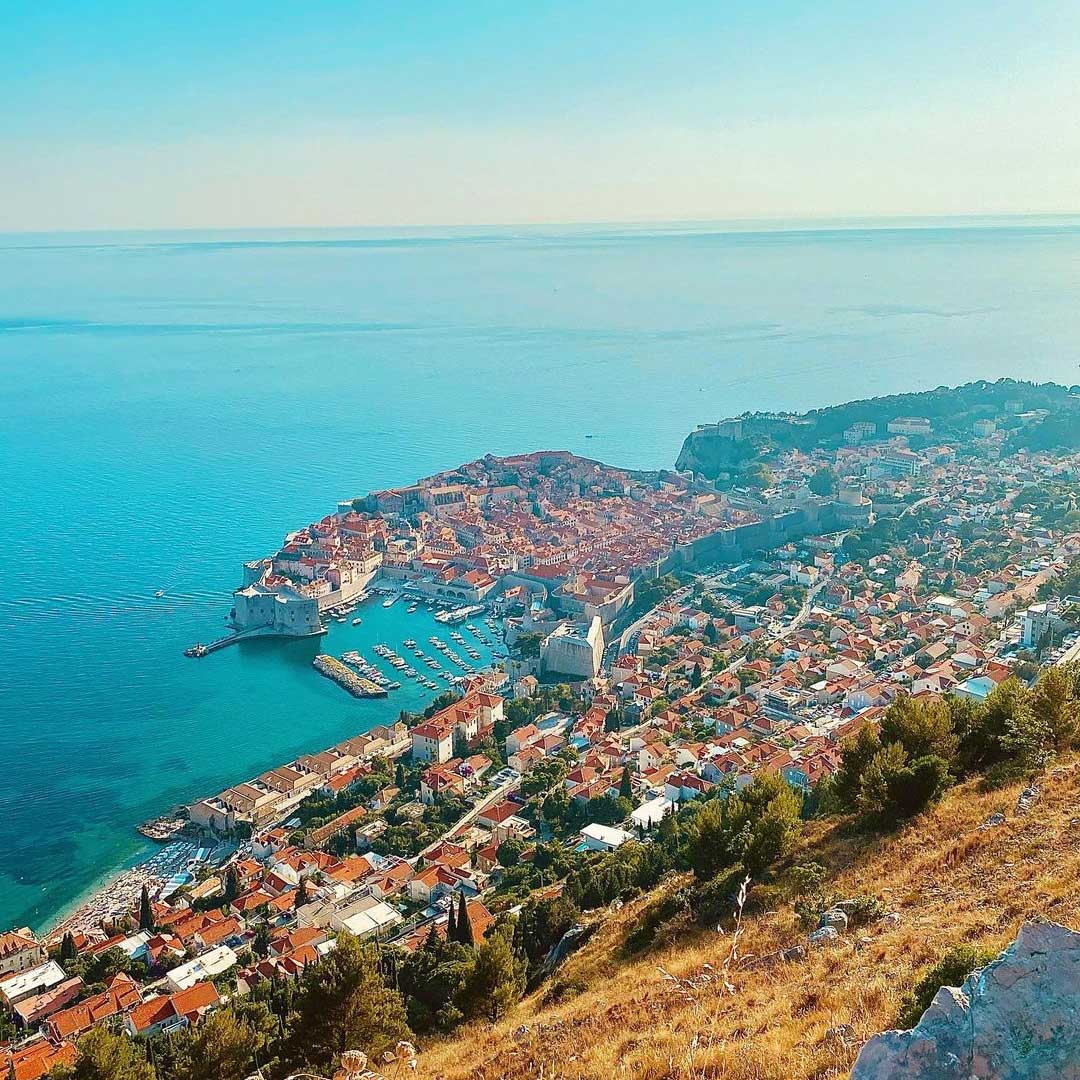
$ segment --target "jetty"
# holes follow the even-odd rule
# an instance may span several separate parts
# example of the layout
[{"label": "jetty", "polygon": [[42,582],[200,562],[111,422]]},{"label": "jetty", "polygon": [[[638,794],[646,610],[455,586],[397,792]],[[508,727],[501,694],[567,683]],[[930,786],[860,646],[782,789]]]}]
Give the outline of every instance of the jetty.
[{"label": "jetty", "polygon": [[[202,658],[213,652],[242,641],[257,637],[268,637],[283,636],[270,624],[266,624],[232,632],[222,637],[208,643],[199,642],[185,649],[182,655],[192,658]],[[319,630],[305,636],[318,636],[327,632],[325,628],[320,626]]]},{"label": "jetty", "polygon": [[174,839],[189,825],[188,818],[178,815],[165,815],[137,826],[137,831],[144,836],[157,842],[165,843]]},{"label": "jetty", "polygon": [[338,659],[327,654],[319,654],[313,660],[313,665],[318,672],[341,686],[354,696],[362,698],[385,697],[389,691],[371,680],[357,675]]}]

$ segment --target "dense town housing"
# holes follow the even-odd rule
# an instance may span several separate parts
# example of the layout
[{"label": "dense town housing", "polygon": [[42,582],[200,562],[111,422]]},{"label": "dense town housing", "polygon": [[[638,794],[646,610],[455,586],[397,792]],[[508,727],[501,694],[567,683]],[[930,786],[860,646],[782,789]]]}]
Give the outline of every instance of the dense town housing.
[{"label": "dense town housing", "polygon": [[[531,895],[558,896],[573,873],[629,843],[649,844],[663,823],[697,800],[728,797],[768,774],[807,794],[838,769],[843,746],[900,698],[949,695],[981,702],[1000,684],[1076,658],[1080,516],[1074,496],[1080,453],[1010,447],[1004,417],[979,419],[964,439],[941,437],[927,417],[898,415],[885,425],[853,423],[834,445],[784,451],[771,458],[766,482],[723,490],[690,475],[638,476],[559,452],[480,460],[406,488],[371,493],[290,537],[272,558],[251,564],[233,616],[239,626],[261,619],[286,634],[316,629],[323,602],[382,579],[454,601],[499,604],[513,651],[503,668],[471,676],[420,716],[365,732],[191,804],[188,829],[224,855],[194,879],[95,917],[79,913],[40,939],[27,927],[0,934],[0,1000],[12,1031],[0,1059],[17,1080],[34,1080],[75,1059],[79,1036],[106,1023],[138,1039],[195,1027],[225,1000],[297,979],[328,956],[343,932],[412,954],[431,938],[477,943]],[[747,544],[715,540],[750,528]],[[738,437],[731,422],[707,437]]]}]

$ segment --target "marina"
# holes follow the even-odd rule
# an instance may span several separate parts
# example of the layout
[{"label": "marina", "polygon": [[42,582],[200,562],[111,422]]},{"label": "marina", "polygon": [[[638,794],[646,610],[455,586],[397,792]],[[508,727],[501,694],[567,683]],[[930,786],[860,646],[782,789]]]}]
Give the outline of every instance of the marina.
[{"label": "marina", "polygon": [[388,692],[387,688],[356,674],[336,658],[327,654],[318,654],[312,662],[318,672],[341,686],[354,696],[362,698],[385,696]]},{"label": "marina", "polygon": [[[389,592],[377,588],[344,607],[327,609],[325,650],[311,661],[317,671],[359,699],[385,698],[392,693],[403,692],[411,699],[419,692],[424,695],[419,704],[410,700],[409,708],[422,708],[432,695],[460,686],[466,677],[498,664],[506,655],[501,626],[493,614],[485,615],[485,630],[463,620],[487,611],[485,604],[456,609],[447,602],[419,596],[407,590]],[[424,626],[446,626],[448,621],[440,616],[453,616],[457,628],[448,632],[449,642],[436,634],[429,635],[430,653],[419,646],[415,637],[400,629],[416,620]],[[381,592],[384,598],[367,620],[346,618],[366,599]],[[360,648],[349,648],[358,632],[367,640]]]}]

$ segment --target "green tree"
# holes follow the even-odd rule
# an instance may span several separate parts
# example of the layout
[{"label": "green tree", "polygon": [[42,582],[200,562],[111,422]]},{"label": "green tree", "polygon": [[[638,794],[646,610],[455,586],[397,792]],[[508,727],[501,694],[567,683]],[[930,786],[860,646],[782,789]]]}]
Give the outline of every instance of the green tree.
[{"label": "green tree", "polygon": [[880,729],[880,739],[882,743],[896,742],[901,744],[909,757],[914,759],[929,756],[936,756],[951,762],[956,754],[958,743],[949,708],[944,698],[930,695],[914,697],[904,694],[890,705],[883,716]]},{"label": "green tree", "polygon": [[154,929],[154,919],[153,910],[147,886],[145,885],[141,889],[139,915],[139,926],[140,930],[152,932]]},{"label": "green tree", "polygon": [[1052,665],[1044,669],[1033,689],[1031,696],[1031,709],[1045,730],[1052,748],[1059,753],[1076,745],[1080,724],[1080,709],[1074,692],[1075,673],[1071,666]]},{"label": "green tree", "polygon": [[692,688],[698,688],[702,685],[703,677],[702,668],[699,660],[695,664],[692,670],[690,678],[690,684]]},{"label": "green tree", "polygon": [[832,780],[830,795],[839,807],[846,810],[852,810],[856,808],[860,794],[863,774],[867,766],[881,748],[881,743],[876,731],[871,726],[864,726],[854,737],[847,740],[842,744],[840,765]]},{"label": "green tree", "polygon": [[632,800],[633,796],[632,780],[628,766],[624,766],[621,774],[618,793],[620,798]]},{"label": "green tree", "polygon": [[997,955],[993,951],[979,950],[971,946],[958,946],[949,950],[935,966],[925,973],[910,993],[906,995],[897,1023],[897,1027],[910,1028],[917,1024],[939,990],[944,986],[960,986],[972,972],[988,964]]},{"label": "green tree", "polygon": [[493,1022],[504,1016],[519,998],[524,988],[524,963],[515,955],[505,930],[501,927],[487,937],[477,951],[475,964],[462,991],[461,1006],[465,1015],[472,1018],[483,1018]]},{"label": "green tree", "polygon": [[525,849],[525,844],[520,838],[512,837],[504,841],[497,850],[497,860],[502,867],[508,868],[518,864]]},{"label": "green tree", "polygon": [[622,717],[618,707],[612,707],[608,712],[605,718],[604,725],[604,731],[609,733],[619,731],[622,725]]},{"label": "green tree", "polygon": [[224,896],[226,903],[230,903],[238,897],[239,893],[239,883],[237,873],[234,866],[230,866],[226,873],[224,887]]},{"label": "green tree", "polygon": [[884,824],[891,824],[918,814],[941,795],[948,783],[948,764],[940,757],[929,755],[911,761],[902,743],[891,742],[884,745],[871,760],[864,771],[857,805],[863,815]]},{"label": "green tree", "polygon": [[475,963],[475,952],[453,941],[443,941],[435,934],[404,959],[398,970],[398,986],[406,1001],[410,1027],[419,1034],[427,1034],[435,1031],[450,1032],[464,1017],[457,1003]]},{"label": "green tree", "polygon": [[463,891],[459,895],[459,901],[456,924],[457,928],[457,939],[460,944],[472,947],[476,944],[466,899]]},{"label": "green tree", "polygon": [[743,792],[730,794],[726,800],[714,799],[703,805],[690,822],[683,847],[684,857],[699,882],[707,881],[734,864],[741,862],[752,877],[758,878],[775,861],[791,850],[801,827],[801,797],[783,779],[774,775],[763,775],[756,778]]},{"label": "green tree", "polygon": [[969,706],[952,703],[954,722],[960,736],[959,761],[967,771],[983,771],[1005,761],[1011,754],[1010,733],[1026,725],[1026,715],[1030,708],[1030,692],[1017,678],[1009,678],[996,686],[983,702]]},{"label": "green tree", "polygon": [[179,1052],[173,1080],[244,1080],[261,1064],[266,1064],[266,1052],[278,1025],[266,1005],[260,1002],[244,1002],[217,1010],[204,1018]]},{"label": "green tree", "polygon": [[836,490],[837,484],[837,476],[834,470],[828,466],[823,466],[817,470],[807,483],[808,488],[815,494],[821,496],[828,496]]},{"label": "green tree", "polygon": [[77,956],[77,951],[72,933],[69,931],[63,935],[59,956],[61,961],[73,960]]},{"label": "green tree", "polygon": [[146,1060],[143,1050],[124,1035],[113,1033],[102,1026],[92,1029],[77,1042],[79,1056],[71,1074],[74,1080],[155,1080],[155,1070]]},{"label": "green tree", "polygon": [[531,970],[540,966],[550,951],[577,922],[579,915],[577,907],[567,896],[530,900],[519,914],[515,930],[515,940],[519,941]]},{"label": "green tree", "polygon": [[290,1057],[295,1064],[328,1074],[334,1061],[346,1050],[357,1049],[376,1056],[410,1034],[407,1024],[403,1001],[398,991],[385,986],[379,971],[375,949],[360,943],[352,934],[343,933],[338,936],[335,949],[317,965],[310,966],[304,971],[296,1004],[296,1015],[290,1039]]}]

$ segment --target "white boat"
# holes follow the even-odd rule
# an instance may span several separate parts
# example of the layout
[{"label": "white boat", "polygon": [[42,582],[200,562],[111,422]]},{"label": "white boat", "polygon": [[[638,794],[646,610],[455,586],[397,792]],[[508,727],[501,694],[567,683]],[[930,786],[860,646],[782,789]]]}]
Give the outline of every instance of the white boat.
[{"label": "white boat", "polygon": [[361,620],[360,618],[356,618],[352,620],[352,624],[353,626],[357,626],[361,624]]}]

